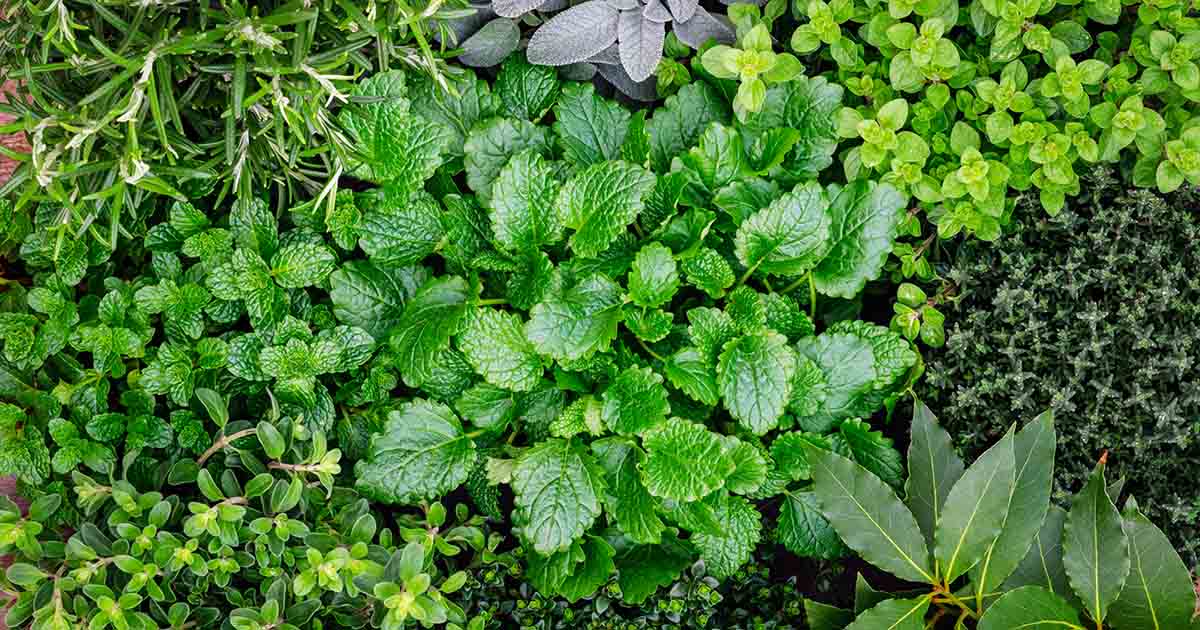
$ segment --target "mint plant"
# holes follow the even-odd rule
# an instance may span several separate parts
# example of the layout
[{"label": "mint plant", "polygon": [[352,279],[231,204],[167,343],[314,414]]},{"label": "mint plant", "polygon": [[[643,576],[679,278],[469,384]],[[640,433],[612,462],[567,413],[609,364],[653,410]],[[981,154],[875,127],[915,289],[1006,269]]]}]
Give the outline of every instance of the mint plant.
[{"label": "mint plant", "polygon": [[1130,496],[1118,510],[1119,491],[1105,481],[1105,453],[1081,490],[1072,497],[1066,510],[1050,502],[1056,440],[1053,415],[1045,413],[1018,430],[1014,425],[1001,440],[967,467],[926,405],[916,401],[903,500],[889,484],[850,459],[814,444],[805,444],[804,453],[811,466],[816,504],[843,542],[869,562],[903,580],[923,585],[921,590],[903,594],[875,593],[872,588],[856,595],[855,610],[834,609],[817,603],[808,608],[809,624],[815,628],[926,627],[943,619],[956,619],[956,627],[990,629],[1041,626],[1071,628],[1183,628],[1191,625],[1196,601],[1190,574],[1164,534],[1140,512],[1137,501]]}]

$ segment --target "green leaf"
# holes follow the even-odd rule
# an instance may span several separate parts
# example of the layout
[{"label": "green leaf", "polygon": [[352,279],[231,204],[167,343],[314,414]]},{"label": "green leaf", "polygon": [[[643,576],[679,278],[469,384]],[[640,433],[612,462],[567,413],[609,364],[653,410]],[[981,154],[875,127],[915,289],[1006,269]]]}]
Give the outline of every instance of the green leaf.
[{"label": "green leaf", "polygon": [[563,439],[550,439],[526,450],[519,457],[513,471],[513,486],[516,510],[513,521],[520,526],[520,536],[539,553],[545,555],[566,549],[583,535],[601,513],[600,502],[606,488],[602,472],[592,458],[579,446]]},{"label": "green leaf", "polygon": [[418,386],[430,377],[434,364],[441,352],[449,348],[451,337],[457,333],[467,314],[468,287],[464,279],[454,276],[429,280],[406,305],[399,322],[390,340],[390,344],[397,360],[396,364],[407,383],[414,387]]},{"label": "green leaf", "polygon": [[812,478],[812,469],[807,456],[806,446],[830,450],[829,440],[824,436],[812,433],[798,432],[790,432],[779,435],[771,444],[771,454],[777,469],[793,481],[808,480]]},{"label": "green leaf", "polygon": [[654,309],[669,302],[678,288],[679,280],[673,255],[669,248],[657,242],[653,242],[644,246],[634,258],[628,281],[630,297],[635,304]]},{"label": "green leaf", "polygon": [[488,308],[476,310],[474,316],[469,318],[458,340],[458,347],[472,367],[490,384],[516,391],[530,391],[540,380],[544,371],[541,360],[531,342],[526,338],[522,321],[516,314]]},{"label": "green leaf", "polygon": [[603,393],[602,418],[610,430],[622,435],[632,435],[641,434],[655,427],[664,421],[670,410],[663,382],[663,377],[646,367],[630,367],[620,373]]},{"label": "green leaf", "polygon": [[539,352],[559,360],[574,360],[584,358],[598,351],[606,349],[616,335],[621,315],[622,294],[621,287],[601,274],[594,274],[584,279],[577,285],[568,290],[555,292],[531,309],[530,318],[525,327],[525,333]]},{"label": "green leaf", "polygon": [[915,400],[910,444],[907,456],[909,476],[905,483],[905,504],[909,507],[920,526],[928,544],[933,547],[935,530],[951,489],[965,471],[965,465],[955,450],[951,436],[937,423],[936,417],[924,402]]},{"label": "green leaf", "polygon": [[404,74],[399,71],[388,71],[356,83],[350,95],[379,99],[370,103],[358,103],[343,108],[339,116],[342,123],[357,139],[357,149],[361,154],[361,160],[354,161],[350,173],[355,177],[378,183],[390,182],[407,191],[419,190],[424,181],[433,175],[442,162],[442,155],[446,150],[452,137],[447,128],[410,113],[410,103],[406,96]]},{"label": "green leaf", "polygon": [[594,594],[607,583],[615,568],[614,559],[615,551],[602,537],[590,536],[583,542],[583,562],[568,575],[558,587],[558,594],[571,603]]},{"label": "green leaf", "polygon": [[920,598],[903,600],[889,599],[880,603],[857,616],[854,622],[847,626],[845,630],[925,630],[925,615],[928,610],[930,602],[930,596],[925,596]]},{"label": "green leaf", "polygon": [[622,600],[630,604],[641,604],[661,587],[670,586],[692,562],[690,554],[677,544],[641,545],[631,546],[618,555],[616,562],[618,570],[618,581],[621,591]]},{"label": "green leaf", "polygon": [[557,242],[562,236],[563,226],[555,204],[560,188],[553,169],[536,151],[526,150],[514,156],[500,171],[492,186],[492,200],[489,211],[493,231],[497,242],[503,247],[512,251],[530,251]]},{"label": "green leaf", "polygon": [[760,446],[739,440],[730,436],[726,437],[726,451],[734,464],[734,471],[726,480],[726,488],[734,494],[747,495],[754,495],[766,481],[770,470],[770,466],[763,450]]},{"label": "green leaf", "polygon": [[846,458],[826,450],[806,445],[805,450],[812,468],[813,490],[819,501],[822,513],[847,545],[869,562],[905,580],[933,584],[934,579],[924,538],[915,519],[889,486],[861,466]]},{"label": "green leaf", "polygon": [[829,200],[824,190],[814,181],[799,186],[778,198],[765,208],[748,217],[738,228],[734,242],[737,258],[744,267],[769,274],[788,276],[802,275],[812,269],[828,253],[831,224],[829,212]]},{"label": "green leaf", "polygon": [[671,383],[689,397],[696,401],[709,406],[717,405],[719,395],[715,372],[712,366],[708,363],[697,349],[689,347],[677,352],[669,357],[664,365],[665,374]]},{"label": "green leaf", "polygon": [[1048,411],[1040,415],[1017,433],[1014,444],[1016,475],[1012,498],[1001,534],[970,574],[977,593],[977,601],[981,601],[981,595],[996,592],[1027,554],[1041,529],[1050,505],[1056,444],[1056,436],[1052,412]]},{"label": "green leaf", "polygon": [[735,574],[742,565],[749,561],[754,549],[761,537],[761,517],[757,509],[744,498],[727,495],[717,495],[718,499],[715,503],[715,513],[723,533],[719,535],[697,533],[693,538],[707,573],[719,579],[727,578]]},{"label": "green leaf", "polygon": [[1118,598],[1130,573],[1130,558],[1129,539],[1123,529],[1123,521],[1107,492],[1104,477],[1105,462],[1101,461],[1090,476],[1084,488],[1073,498],[1063,531],[1063,564],[1072,587],[1093,619],[1103,621],[1111,604]]},{"label": "green leaf", "polygon": [[535,121],[548,111],[555,101],[559,91],[559,82],[556,69],[551,67],[534,65],[526,61],[523,54],[509,55],[502,66],[495,83],[494,89],[509,114],[518,118]]},{"label": "green leaf", "polygon": [[648,491],[654,496],[686,502],[699,500],[725,484],[726,478],[734,469],[734,463],[725,451],[720,436],[707,430],[704,426],[676,418],[672,418],[642,437],[647,456],[640,466],[643,481]]},{"label": "green leaf", "polygon": [[950,491],[936,529],[934,555],[942,578],[949,584],[965,573],[979,561],[999,535],[1007,516],[1015,482],[1014,430],[1010,430],[1006,435],[969,466]]},{"label": "green leaf", "polygon": [[718,385],[726,408],[739,423],[757,435],[763,435],[776,426],[785,409],[790,397],[791,380],[796,366],[796,358],[785,337],[769,330],[753,334],[748,334],[728,343],[720,355],[717,370]]},{"label": "green leaf", "polygon": [[574,230],[569,240],[569,245],[576,255],[583,257],[595,257],[608,248],[637,216],[644,206],[644,198],[654,188],[655,175],[638,166],[619,161],[594,164],[577,173],[561,190],[557,204],[564,225]]},{"label": "green leaf", "polygon": [[978,630],[1008,630],[1014,628],[1037,630],[1085,630],[1078,614],[1067,601],[1051,592],[1037,586],[1025,586],[1009,592],[998,599],[985,613],[979,621]]},{"label": "green leaf", "polygon": [[821,513],[816,496],[810,491],[786,492],[781,506],[777,525],[776,538],[788,550],[800,556],[832,560],[846,556],[849,552],[834,529]]},{"label": "green leaf", "polygon": [[417,78],[412,88],[412,111],[431,122],[440,123],[449,131],[450,136],[446,152],[462,156],[465,141],[474,125],[496,114],[500,106],[499,100],[491,91],[488,82],[469,72],[457,77],[451,76],[446,77],[458,94],[452,95],[432,80],[422,76]]},{"label": "green leaf", "polygon": [[336,267],[336,255],[329,247],[309,242],[294,242],[280,249],[271,260],[271,273],[279,285],[288,288],[305,288],[322,283]]},{"label": "green leaf", "polygon": [[684,165],[697,173],[700,180],[709,191],[715,192],[747,174],[746,154],[742,139],[736,130],[719,123],[711,123],[699,139],[699,146],[692,148],[680,158]]},{"label": "green leaf", "polygon": [[493,182],[510,158],[526,150],[532,150],[544,157],[549,157],[553,147],[549,129],[518,119],[496,117],[481,122],[472,129],[464,147],[464,164],[467,184],[485,205],[489,204]]},{"label": "green leaf", "polygon": [[51,470],[51,457],[43,436],[36,426],[30,424],[24,411],[19,407],[6,403],[0,402],[0,473],[17,476],[25,482],[37,485],[49,478]]},{"label": "green leaf", "polygon": [[803,602],[806,620],[811,630],[842,630],[854,621],[854,611],[840,608],[805,598]]},{"label": "green leaf", "polygon": [[608,511],[616,520],[618,527],[635,542],[645,544],[657,544],[666,527],[657,514],[658,501],[645,489],[637,468],[646,456],[634,442],[626,438],[605,438],[592,443],[591,447],[606,474],[607,488],[605,503]]},{"label": "green leaf", "polygon": [[1029,550],[1018,566],[1003,584],[1001,591],[1012,590],[1024,586],[1039,586],[1074,602],[1075,595],[1071,590],[1063,562],[1062,536],[1068,512],[1055,505],[1051,505],[1040,530],[1033,540]]},{"label": "green leaf", "polygon": [[566,159],[581,167],[593,164],[622,158],[621,149],[629,132],[631,114],[617,102],[603,98],[595,93],[594,87],[589,83],[569,83],[563,90],[554,108],[555,120],[553,128]]},{"label": "green leaf", "polygon": [[825,383],[820,389],[825,397],[813,424],[831,427],[835,420],[851,417],[868,417],[883,406],[885,397],[899,385],[907,371],[916,361],[916,354],[903,337],[883,327],[860,321],[836,323],[819,336],[801,339],[796,346],[800,355],[812,360],[825,376]]},{"label": "green leaf", "polygon": [[823,77],[800,77],[795,80],[774,85],[768,89],[763,107],[746,119],[745,129],[758,136],[782,128],[796,129],[801,136],[781,167],[794,178],[811,178],[831,165],[838,141],[836,126],[836,114],[842,107],[843,87],[829,82]]},{"label": "green leaf", "polygon": [[436,250],[444,237],[440,204],[425,192],[409,196],[403,190],[393,186],[386,186],[373,192],[362,201],[368,208],[358,228],[360,246],[375,263],[389,265],[406,265],[418,262]]},{"label": "green leaf", "polygon": [[520,410],[519,399],[512,391],[485,383],[480,383],[463,392],[454,404],[455,409],[467,420],[477,427],[497,433],[502,432],[516,417]]},{"label": "green leaf", "polygon": [[899,225],[904,216],[905,199],[893,186],[864,180],[858,180],[839,189],[831,188],[832,203],[828,206],[831,217],[828,252],[812,272],[818,290],[826,295],[851,299],[860,293],[867,282],[878,278],[895,241]]},{"label": "green leaf", "polygon": [[711,297],[720,297],[728,287],[733,285],[735,278],[729,262],[716,251],[709,248],[701,248],[696,255],[682,261],[681,266],[688,283],[704,291]]},{"label": "green leaf", "polygon": [[859,419],[854,418],[845,420],[839,427],[839,434],[852,459],[893,487],[899,490],[903,483],[903,467],[901,455],[894,447],[891,439],[883,436],[882,432],[872,431],[870,425]]},{"label": "green leaf", "polygon": [[391,266],[380,266],[365,260],[354,260],[348,262],[330,275],[330,298],[333,304],[333,315],[342,323],[364,329],[378,340],[382,340],[401,319],[405,302],[414,295],[427,276],[416,267],[398,268]]},{"label": "green leaf", "polygon": [[389,413],[382,433],[372,437],[367,458],[359,461],[355,468],[356,489],[371,499],[388,503],[412,504],[422,500],[433,500],[455,489],[466,480],[476,459],[476,449],[473,441],[463,433],[462,425],[456,415],[445,405],[416,398]]},{"label": "green leaf", "polygon": [[654,116],[646,122],[646,130],[650,139],[652,165],[656,172],[668,172],[673,157],[693,146],[710,123],[728,121],[730,117],[730,107],[715,88],[704,82],[693,82],[684,86],[674,96],[668,97],[662,106],[654,110]]},{"label": "green leaf", "polygon": [[1173,628],[1184,628],[1191,622],[1195,608],[1195,591],[1189,571],[1170,541],[1147,517],[1138,511],[1127,507],[1124,522],[1124,529],[1129,539],[1131,556],[1131,572],[1118,598],[1111,604],[1107,622],[1119,630],[1167,630]]}]

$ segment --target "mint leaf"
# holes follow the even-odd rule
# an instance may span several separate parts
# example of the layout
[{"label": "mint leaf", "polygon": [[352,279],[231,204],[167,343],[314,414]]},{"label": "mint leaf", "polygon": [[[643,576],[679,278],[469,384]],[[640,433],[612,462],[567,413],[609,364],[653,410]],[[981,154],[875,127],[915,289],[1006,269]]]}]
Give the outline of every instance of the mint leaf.
[{"label": "mint leaf", "polygon": [[549,130],[524,120],[496,117],[485,120],[471,129],[464,148],[464,164],[467,184],[485,206],[490,202],[492,183],[511,157],[526,150],[532,150],[544,157],[550,157],[553,146]]},{"label": "mint leaf", "polygon": [[550,295],[530,310],[530,318],[525,327],[526,334],[539,352],[559,360],[584,358],[597,351],[606,349],[616,335],[621,313],[621,287],[602,275],[596,274],[586,278],[572,288]]},{"label": "mint leaf", "polygon": [[715,371],[698,350],[689,346],[677,352],[669,357],[664,366],[665,374],[672,384],[689,397],[703,404],[712,406],[717,404],[719,395]]},{"label": "mint leaf", "polygon": [[517,315],[492,309],[479,309],[469,318],[458,340],[458,346],[467,360],[486,381],[494,385],[516,391],[527,391],[533,388],[540,380],[544,370],[540,359],[533,344],[526,338],[522,321]]},{"label": "mint leaf", "polygon": [[555,204],[560,187],[553,168],[534,151],[526,150],[516,155],[502,168],[492,186],[492,201],[489,213],[496,241],[504,248],[513,251],[530,251],[557,242],[562,236],[563,227]]},{"label": "mint leaf", "polygon": [[681,501],[695,501],[722,487],[726,478],[734,470],[734,462],[724,450],[720,436],[707,430],[704,426],[673,417],[643,437],[643,443],[648,455],[640,469],[647,490],[654,496]]},{"label": "mint leaf", "polygon": [[548,111],[555,101],[559,90],[559,82],[556,69],[542,65],[534,65],[526,61],[523,54],[513,54],[505,61],[496,79],[495,92],[510,115],[526,120],[535,121]]},{"label": "mint leaf", "polygon": [[832,202],[829,206],[829,213],[832,218],[829,233],[830,246],[827,253],[813,271],[813,278],[819,291],[826,295],[852,299],[862,290],[866,283],[879,277],[884,263],[891,251],[900,224],[904,217],[905,200],[898,190],[888,184],[878,184],[864,180],[858,180],[840,189],[831,186]]},{"label": "mint leaf", "polygon": [[383,433],[372,437],[367,458],[359,461],[355,468],[356,489],[372,499],[388,503],[410,504],[423,500],[432,500],[456,488],[466,480],[476,459],[475,444],[463,431],[460,421],[450,409],[442,404],[416,399],[389,413]]},{"label": "mint leaf", "polygon": [[603,393],[602,417],[608,427],[615,432],[622,435],[632,435],[641,434],[653,428],[662,422],[670,412],[662,377],[649,368],[631,367],[621,372]]},{"label": "mint leaf", "polygon": [[579,172],[562,187],[557,203],[564,225],[574,231],[569,240],[569,245],[576,255],[584,257],[595,257],[609,247],[643,209],[645,196],[654,188],[655,175],[638,166],[620,161],[593,164]]},{"label": "mint leaf", "polygon": [[819,505],[815,495],[810,491],[786,492],[778,519],[776,538],[788,550],[800,556],[831,560],[845,557],[849,552],[834,529],[820,512]]},{"label": "mint leaf", "polygon": [[354,260],[348,262],[330,275],[330,298],[333,304],[333,315],[342,323],[364,329],[377,339],[382,339],[400,321],[405,301],[414,295],[425,279],[424,272],[415,267],[404,268],[381,266],[366,260]]},{"label": "mint leaf", "polygon": [[520,528],[520,536],[540,554],[546,555],[567,549],[583,535],[601,513],[600,502],[606,487],[602,472],[591,457],[576,444],[562,439],[550,439],[524,451],[520,456],[513,471],[513,485],[516,509],[513,520]]},{"label": "mint leaf", "polygon": [[773,332],[765,331],[760,333],[745,335],[727,344],[722,351],[717,368],[718,384],[725,407],[740,424],[758,436],[764,434],[776,426],[787,405],[790,395],[791,381],[796,365],[795,353],[787,344],[787,338]]},{"label": "mint leaf", "polygon": [[562,148],[565,158],[579,166],[584,166],[622,158],[621,151],[630,127],[630,113],[617,102],[605,99],[596,94],[593,86],[588,83],[570,83],[565,87],[554,108],[555,120],[553,127],[558,144]]},{"label": "mint leaf", "polygon": [[296,242],[283,247],[271,259],[271,274],[279,285],[286,288],[304,288],[322,283],[335,268],[337,260],[333,251],[326,246],[309,242]]},{"label": "mint leaf", "polygon": [[694,536],[695,543],[708,573],[720,579],[730,577],[744,564],[750,560],[753,551],[761,536],[761,518],[757,509],[745,499],[728,495],[718,495],[715,505],[715,513],[723,531],[721,535],[699,533]]},{"label": "mint leaf", "polygon": [[658,543],[665,526],[657,514],[658,501],[645,489],[637,468],[646,456],[631,439],[623,438],[605,438],[592,443],[591,447],[606,475],[608,491],[605,500],[605,505],[615,518],[620,529],[635,542],[647,544]]},{"label": "mint leaf", "polygon": [[423,286],[405,307],[400,320],[390,340],[391,347],[397,358],[397,365],[406,382],[413,386],[418,386],[431,376],[434,363],[440,353],[449,348],[451,337],[457,333],[467,313],[468,286],[462,278],[452,276],[432,279]]},{"label": "mint leaf", "polygon": [[650,138],[652,166],[657,173],[670,170],[671,160],[680,153],[693,146],[710,123],[728,121],[731,113],[727,102],[712,86],[704,82],[694,82],[686,85],[673,96],[667,98],[664,104],[654,111],[653,117],[646,122],[646,130]]},{"label": "mint leaf", "polygon": [[828,82],[824,77],[810,77],[800,76],[794,80],[774,85],[767,90],[765,102],[760,110],[747,118],[745,128],[753,134],[762,135],[784,127],[799,131],[799,139],[781,166],[790,175],[797,178],[814,177],[821,171],[831,165],[838,142],[836,115],[842,106],[843,87]]},{"label": "mint leaf", "polygon": [[440,220],[441,208],[437,201],[427,194],[420,193],[410,196],[402,189],[392,186],[385,186],[362,198],[367,209],[358,229],[360,246],[376,263],[401,266],[418,262],[436,250],[444,236],[444,229]]},{"label": "mint leaf", "polygon": [[800,185],[780,197],[765,208],[748,217],[738,228],[735,239],[735,248],[738,260],[745,268],[775,275],[794,276],[806,273],[825,257],[830,248],[831,220],[828,212],[830,203],[825,191],[815,181]]},{"label": "mint leaf", "polygon": [[628,280],[630,296],[634,303],[649,308],[654,308],[670,302],[678,287],[679,281],[674,258],[670,249],[659,243],[649,243],[642,248],[634,259]]},{"label": "mint leaf", "polygon": [[351,175],[377,183],[391,182],[407,191],[416,191],[439,167],[452,136],[447,128],[410,112],[410,103],[406,96],[404,74],[398,70],[378,74],[356,84],[350,95],[378,98],[376,102],[354,104],[343,108],[340,114],[341,123],[355,136],[361,158],[352,163]]}]

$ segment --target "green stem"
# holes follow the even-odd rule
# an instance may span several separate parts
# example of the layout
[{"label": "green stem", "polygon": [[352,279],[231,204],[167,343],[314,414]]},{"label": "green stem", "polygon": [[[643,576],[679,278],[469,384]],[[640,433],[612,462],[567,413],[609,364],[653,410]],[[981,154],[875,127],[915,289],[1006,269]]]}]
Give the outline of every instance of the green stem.
[{"label": "green stem", "polygon": [[476,302],[477,306],[504,305],[508,305],[508,300],[501,298],[497,298],[493,299],[481,299]]},{"label": "green stem", "polygon": [[778,292],[781,294],[787,294],[795,290],[808,281],[808,275],[806,274],[793,282],[787,285]]},{"label": "green stem", "polygon": [[642,349],[655,359],[661,362],[665,363],[666,361],[664,358],[655,352],[640,338],[635,336]]},{"label": "green stem", "polygon": [[479,437],[486,433],[486,431],[481,429],[467,433],[465,437],[469,439],[474,439]]},{"label": "green stem", "polygon": [[736,284],[734,288],[737,288],[743,285],[756,270],[761,262],[761,260],[746,270],[746,271],[739,279]]},{"label": "green stem", "polygon": [[816,321],[816,308],[817,296],[815,284],[815,280],[810,272],[808,276],[810,292],[810,319]]}]

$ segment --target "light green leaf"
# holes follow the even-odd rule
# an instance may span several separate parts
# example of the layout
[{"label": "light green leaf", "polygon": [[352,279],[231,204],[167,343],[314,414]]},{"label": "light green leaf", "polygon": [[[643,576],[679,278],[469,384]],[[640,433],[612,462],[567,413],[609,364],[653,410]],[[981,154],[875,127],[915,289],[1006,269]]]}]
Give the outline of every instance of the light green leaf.
[{"label": "light green leaf", "polygon": [[683,349],[668,357],[664,367],[665,374],[672,384],[693,400],[709,406],[716,405],[719,396],[715,372],[712,366],[706,362],[697,349],[689,347]]},{"label": "light green leaf", "polygon": [[403,71],[388,71],[358,82],[351,92],[352,96],[378,98],[372,103],[357,103],[343,108],[339,116],[342,123],[356,138],[361,160],[354,160],[350,173],[355,177],[378,183],[392,182],[407,191],[416,191],[440,166],[451,137],[448,128],[410,113],[410,102],[406,97]]},{"label": "light green leaf", "polygon": [[554,175],[554,170],[536,151],[526,150],[512,157],[502,169],[493,183],[489,214],[496,241],[504,248],[514,251],[530,251],[557,242],[562,236],[563,227],[555,204],[560,186]]},{"label": "light green leaf", "polygon": [[658,543],[665,526],[657,514],[658,500],[651,496],[642,483],[638,468],[646,456],[631,439],[623,438],[605,438],[592,443],[591,447],[606,474],[607,490],[605,504],[622,531],[635,542],[646,544]]},{"label": "light green leaf", "polygon": [[1015,481],[1014,431],[1010,430],[999,442],[991,447],[966,470],[950,491],[936,529],[934,553],[941,577],[948,583],[965,573],[979,561],[999,535],[1007,515]]},{"label": "light green leaf", "polygon": [[845,543],[869,562],[905,580],[931,584],[935,581],[930,564],[928,548],[915,519],[889,486],[861,466],[846,458],[827,450],[806,446],[814,481],[813,490],[819,501],[822,513],[833,526]]},{"label": "light green leaf", "polygon": [[839,189],[831,188],[832,203],[828,206],[831,217],[828,252],[812,272],[818,290],[826,295],[851,299],[860,293],[867,282],[878,278],[895,241],[899,225],[904,216],[905,201],[903,196],[889,184],[879,184],[866,180],[858,180]]},{"label": "light green leaf", "polygon": [[695,534],[693,539],[705,566],[707,573],[719,579],[730,577],[744,564],[749,561],[754,549],[761,537],[761,517],[757,509],[744,498],[727,495],[719,495],[715,505],[715,513],[723,533],[719,535],[700,533]]},{"label": "light green leaf", "polygon": [[734,469],[734,463],[724,450],[721,437],[701,425],[677,418],[672,418],[644,436],[643,441],[647,456],[640,466],[643,481],[648,491],[654,496],[686,502],[699,500],[725,484],[726,478]]},{"label": "light green leaf", "polygon": [[1078,614],[1067,601],[1051,592],[1037,586],[1025,586],[1009,592],[997,600],[986,612],[979,621],[978,630],[1010,630],[1016,628],[1035,630],[1085,630]]},{"label": "light green leaf", "polygon": [[278,284],[286,288],[302,288],[320,284],[334,270],[337,261],[334,252],[327,246],[309,242],[298,241],[282,247],[271,259],[271,272]]},{"label": "light green leaf", "polygon": [[450,409],[442,404],[416,399],[389,413],[383,433],[373,436],[367,458],[359,461],[355,468],[357,490],[371,499],[388,503],[412,504],[422,500],[433,500],[453,490],[466,480],[475,461],[476,451],[473,441],[463,433],[460,421]]},{"label": "light green leaf", "polygon": [[441,352],[449,348],[451,337],[459,331],[467,312],[468,286],[462,278],[451,276],[429,280],[406,305],[399,322],[390,340],[390,344],[396,358],[397,366],[409,386],[418,386],[430,377],[434,363]]},{"label": "light green leaf", "polygon": [[544,371],[541,360],[531,342],[526,338],[520,317],[516,314],[488,308],[476,310],[473,317],[469,318],[463,331],[458,340],[458,347],[471,365],[488,383],[518,392],[531,390],[540,380]]},{"label": "light green leaf", "polygon": [[757,435],[765,434],[776,426],[786,407],[790,397],[791,380],[796,366],[796,358],[785,337],[772,331],[763,331],[758,333],[748,334],[728,343],[720,355],[717,370],[718,385],[726,408],[739,423]]},{"label": "light green leaf", "polygon": [[955,450],[951,437],[937,422],[936,418],[924,402],[917,400],[914,406],[908,461],[909,476],[905,483],[905,502],[917,520],[930,547],[934,542],[934,533],[950,490],[963,474],[965,466]]},{"label": "light green leaf", "polygon": [[1063,564],[1072,587],[1093,619],[1103,622],[1110,606],[1120,594],[1130,573],[1130,558],[1129,539],[1123,529],[1123,521],[1107,492],[1104,477],[1105,464],[1101,461],[1090,476],[1086,485],[1072,500],[1063,533]]},{"label": "light green leaf", "polygon": [[566,159],[579,166],[583,166],[621,158],[621,148],[629,131],[631,115],[628,110],[615,101],[598,96],[590,83],[570,83],[563,90],[554,108],[555,118],[553,128]]},{"label": "light green leaf", "polygon": [[636,217],[642,209],[646,195],[654,188],[655,175],[638,166],[619,161],[595,164],[577,173],[560,191],[557,203],[563,224],[575,231],[569,239],[569,245],[576,255],[583,257],[595,257],[608,248]]},{"label": "light green leaf", "polygon": [[827,81],[824,77],[800,77],[791,81],[774,85],[767,90],[765,102],[761,110],[747,117],[745,128],[754,134],[763,134],[775,129],[790,128],[799,131],[800,137],[781,167],[794,178],[812,178],[831,165],[838,141],[836,126],[836,113],[842,107],[843,87]]},{"label": "light green leaf", "polygon": [[886,437],[879,431],[872,431],[870,425],[856,417],[844,421],[839,428],[839,434],[852,459],[893,487],[899,490],[903,483],[903,467],[901,455],[895,448],[891,439]]},{"label": "light green leaf", "polygon": [[920,598],[903,600],[891,599],[886,600],[858,615],[854,622],[847,626],[845,630],[925,630],[925,615],[928,610],[930,602],[930,596],[925,596]]},{"label": "light green leaf", "polygon": [[672,251],[666,246],[655,241],[644,246],[634,258],[628,281],[630,297],[635,304],[654,309],[669,302],[678,288],[679,279]]},{"label": "light green leaf", "polygon": [[812,269],[829,251],[830,228],[829,201],[824,190],[815,181],[798,186],[748,218],[739,226],[734,241],[736,256],[743,266],[769,274],[789,276],[801,275]]},{"label": "light green leaf", "polygon": [[1131,570],[1129,577],[1120,594],[1109,610],[1108,623],[1119,630],[1168,630],[1174,628],[1185,628],[1191,621],[1195,610],[1196,596],[1190,573],[1168,538],[1144,515],[1135,509],[1127,509],[1123,525],[1130,542]]},{"label": "light green leaf", "polygon": [[526,334],[539,352],[559,360],[572,360],[584,358],[599,350],[606,349],[616,335],[621,315],[622,292],[620,286],[601,274],[593,274],[570,289],[552,294],[531,309],[530,318],[525,327]]},{"label": "light green leaf", "polygon": [[609,429],[621,435],[630,435],[641,434],[663,422],[670,411],[663,382],[663,377],[647,367],[630,367],[620,373],[612,382],[602,395],[603,402],[602,417]]},{"label": "light green leaf", "polygon": [[469,72],[458,77],[450,76],[446,77],[458,94],[451,94],[428,77],[419,76],[412,87],[412,110],[429,121],[440,123],[449,130],[450,138],[447,147],[448,154],[463,155],[463,148],[470,131],[475,124],[496,114],[500,105],[499,100],[491,91],[488,82]]},{"label": "light green leaf", "polygon": [[565,550],[583,535],[601,513],[600,502],[606,487],[602,472],[588,453],[574,443],[560,439],[550,439],[524,451],[520,456],[513,471],[513,486],[516,510],[514,521],[519,527],[520,536],[539,553],[545,555]]},{"label": "light green leaf", "polygon": [[714,192],[748,174],[748,169],[743,141],[737,130],[718,123],[711,123],[700,137],[698,146],[692,148],[680,158],[684,165],[697,173],[700,180],[708,190]]},{"label": "light green leaf", "polygon": [[734,463],[734,471],[726,481],[726,488],[734,494],[753,495],[765,482],[770,471],[770,466],[764,452],[760,446],[739,440],[731,436],[726,436],[726,452]]}]

